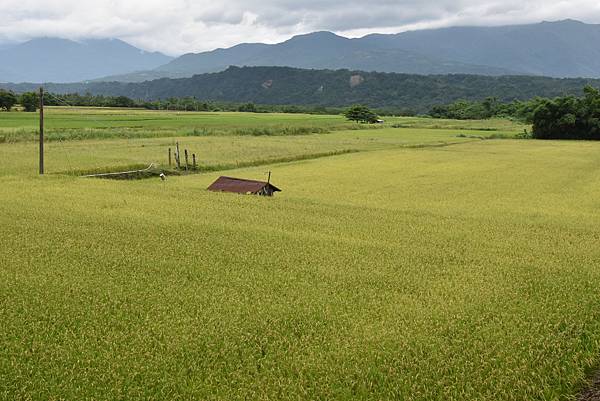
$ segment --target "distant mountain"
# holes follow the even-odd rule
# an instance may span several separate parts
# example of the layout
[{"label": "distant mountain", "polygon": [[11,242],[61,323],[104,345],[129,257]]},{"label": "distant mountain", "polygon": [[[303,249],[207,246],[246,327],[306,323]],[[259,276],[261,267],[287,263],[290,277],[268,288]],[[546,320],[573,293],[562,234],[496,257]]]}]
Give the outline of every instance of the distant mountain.
[{"label": "distant mountain", "polygon": [[145,52],[118,39],[108,39],[88,40],[77,42],[69,40],[52,38],[41,38],[32,40],[0,50],[0,59],[2,63],[0,74],[0,82],[73,82],[97,78],[102,76],[127,73],[136,71],[152,69],[169,62],[172,58],[160,53]]},{"label": "distant mountain", "polygon": [[[285,67],[231,67],[223,72],[198,75],[191,78],[154,80],[140,83],[92,82],[85,84],[46,84],[46,90],[59,93],[88,92],[101,95],[124,96],[148,101],[167,98],[192,96],[205,101],[250,102],[261,104],[341,106],[359,103],[375,107],[395,110],[404,109],[416,112],[426,112],[434,105],[450,103],[459,99],[480,100],[490,96],[495,97],[502,101],[525,100],[536,96],[551,97],[567,94],[580,95],[585,84],[600,87],[600,80],[584,79],[567,79],[527,76],[432,75],[427,76],[391,73],[381,73],[340,70],[310,70]],[[15,91],[26,91],[36,88],[31,84],[23,85],[0,85]]]},{"label": "distant mountain", "polygon": [[156,70],[183,74],[191,71],[208,72],[220,71],[231,65],[246,66],[289,66],[308,69],[338,69],[343,68],[369,71],[418,73],[425,74],[454,73],[462,72],[467,73],[496,75],[505,74],[515,70],[473,65],[441,59],[434,56],[423,56],[415,52],[398,49],[386,49],[339,36],[329,32],[317,32],[309,34],[296,36],[282,43],[273,45],[257,44],[242,44],[226,50],[221,49],[206,53],[185,55]]},{"label": "distant mountain", "polygon": [[190,77],[196,74],[221,71],[230,66],[284,66],[315,69],[338,69],[343,68],[367,71],[431,74],[526,75],[539,75],[555,77],[600,77],[600,25],[593,25],[571,20],[554,22],[545,22],[537,24],[496,27],[459,27],[413,31],[390,35],[374,34],[357,39],[348,39],[329,32],[318,32],[298,36],[278,44],[242,44],[229,48],[194,54],[187,54],[151,71],[104,78],[105,81],[137,82],[165,77],[173,78]]},{"label": "distant mountain", "polygon": [[529,74],[556,77],[600,77],[600,25],[588,24],[573,20],[555,21],[536,24],[494,27],[459,27],[414,31],[391,35],[374,34],[361,38],[360,42],[376,47],[411,51],[427,56],[432,56],[454,60],[470,64],[489,65],[523,72]]},{"label": "distant mountain", "polygon": [[395,72],[429,74],[463,73],[485,75],[498,75],[517,74],[519,69],[499,68],[494,66],[470,64],[441,58],[431,55],[424,56],[416,52],[392,48],[386,48],[339,36],[329,32],[316,32],[309,34],[296,36],[284,42],[272,45],[262,44],[242,44],[229,48],[194,54],[186,54],[152,71],[103,78],[102,81],[112,81],[137,82],[164,77],[174,78],[188,77],[201,73],[224,71],[228,66],[287,66],[308,69],[340,69],[344,68],[366,71]]},{"label": "distant mountain", "polygon": [[78,42],[60,39],[38,39],[0,50],[0,60],[9,60],[0,66],[0,81],[58,82],[97,81],[142,82],[163,78],[183,78],[205,73],[224,71],[230,66],[286,66],[305,69],[341,69],[430,75],[457,74],[470,74],[491,76],[510,75],[525,75],[559,77],[579,77],[600,78],[600,26],[571,20],[524,25],[489,27],[458,27],[412,31],[389,35],[373,34],[352,40],[326,31],[296,36],[279,44],[248,43],[201,53],[189,53],[173,59],[160,53],[147,53],[119,40],[89,40]]}]

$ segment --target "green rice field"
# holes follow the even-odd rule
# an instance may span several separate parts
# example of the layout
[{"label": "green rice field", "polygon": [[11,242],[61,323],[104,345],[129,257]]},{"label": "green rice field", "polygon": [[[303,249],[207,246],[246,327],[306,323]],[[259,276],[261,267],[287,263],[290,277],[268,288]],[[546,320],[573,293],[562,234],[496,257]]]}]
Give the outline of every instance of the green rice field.
[{"label": "green rice field", "polygon": [[[378,128],[357,126],[337,116],[222,114],[210,135],[190,135],[185,133],[208,126],[209,113],[157,113],[154,122],[148,121],[153,112],[87,109],[71,110],[51,109],[46,117],[54,132],[94,129],[92,137],[66,136],[47,143],[47,175],[37,176],[34,114],[0,112],[0,131],[14,139],[0,144],[0,400],[574,400],[596,370],[600,357],[600,144],[580,141],[544,141],[509,139],[530,127],[503,120],[471,122],[394,117]],[[177,142],[199,155],[201,173],[130,181],[78,178],[77,172],[154,164],[167,167],[167,150]],[[281,192],[272,198],[208,192],[205,188],[221,174],[263,180],[268,170]],[[318,127],[312,132],[278,135],[276,131],[292,127]],[[114,135],[113,124],[136,135]],[[272,129],[257,136],[246,129]],[[87,124],[89,114],[99,121]]]}]

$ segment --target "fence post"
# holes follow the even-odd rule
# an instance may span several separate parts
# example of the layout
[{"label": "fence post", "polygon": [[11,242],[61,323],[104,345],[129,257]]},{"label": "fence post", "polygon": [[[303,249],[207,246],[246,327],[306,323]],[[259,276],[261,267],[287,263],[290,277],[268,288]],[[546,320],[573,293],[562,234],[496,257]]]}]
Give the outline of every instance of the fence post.
[{"label": "fence post", "polygon": [[42,175],[44,174],[44,91],[43,87],[39,87],[39,126],[40,124],[39,133],[39,174]]}]

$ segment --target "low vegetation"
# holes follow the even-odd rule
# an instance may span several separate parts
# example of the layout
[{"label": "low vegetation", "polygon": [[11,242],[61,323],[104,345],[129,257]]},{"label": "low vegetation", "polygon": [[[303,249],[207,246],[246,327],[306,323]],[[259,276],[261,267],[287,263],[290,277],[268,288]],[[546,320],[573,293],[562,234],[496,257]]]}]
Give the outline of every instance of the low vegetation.
[{"label": "low vegetation", "polygon": [[[600,352],[600,250],[592,245],[600,236],[597,200],[600,196],[600,162],[596,143],[573,141],[482,140],[495,135],[515,136],[529,126],[502,119],[467,121],[421,118],[394,118],[379,129],[343,129],[344,125],[368,127],[346,122],[343,117],[244,113],[183,113],[146,111],[48,108],[48,124],[53,129],[125,130],[161,133],[139,138],[106,138],[52,141],[47,144],[47,175],[36,176],[37,143],[27,140],[0,144],[0,388],[0,399],[93,399],[98,400],[197,399],[486,400],[572,400],[598,363]],[[167,149],[177,142],[198,154],[204,173],[126,182],[80,178],[72,173],[121,166],[167,165]],[[272,170],[272,182],[284,191],[273,198],[207,192],[205,188],[228,168],[227,175],[259,179]],[[306,125],[308,120],[329,133],[282,136],[231,135],[235,130]],[[29,113],[0,113],[0,131],[33,130],[34,117]],[[179,136],[196,125],[224,131],[223,135]]]},{"label": "low vegetation", "polygon": [[[277,113],[191,112],[181,113],[169,111],[156,111],[107,108],[57,107],[46,107],[46,140],[61,142],[71,140],[122,139],[214,136],[293,136],[351,130],[379,129],[392,127],[479,130],[493,129],[508,133],[522,132],[526,126],[517,122],[501,120],[475,122],[416,118],[386,117],[386,123],[374,125],[359,125],[346,120],[343,115],[314,115]],[[37,115],[30,113],[13,112],[0,114],[0,143],[30,142],[37,139],[39,126]]]},{"label": "low vegetation", "polygon": [[[162,111],[88,108],[74,107],[47,107],[46,136],[49,141],[61,141],[73,139],[143,138],[156,137],[189,136],[250,135],[256,136],[269,135],[299,135],[328,132],[334,130],[355,128],[353,123],[345,121],[344,116],[328,115],[241,113],[213,112],[191,112],[181,113],[169,111]],[[0,142],[9,142],[30,141],[36,139],[39,125],[36,114],[14,112],[12,113],[0,113]]]}]

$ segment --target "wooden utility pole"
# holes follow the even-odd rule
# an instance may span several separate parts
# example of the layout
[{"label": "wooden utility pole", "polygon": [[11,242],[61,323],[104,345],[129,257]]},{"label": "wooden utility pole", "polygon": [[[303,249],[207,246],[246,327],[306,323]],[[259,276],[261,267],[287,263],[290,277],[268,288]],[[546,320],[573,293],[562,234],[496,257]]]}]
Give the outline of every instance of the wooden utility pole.
[{"label": "wooden utility pole", "polygon": [[39,92],[39,120],[40,124],[39,133],[39,174],[42,175],[44,174],[44,92],[43,87],[40,87]]}]

